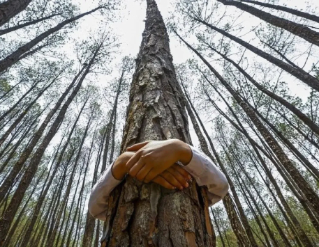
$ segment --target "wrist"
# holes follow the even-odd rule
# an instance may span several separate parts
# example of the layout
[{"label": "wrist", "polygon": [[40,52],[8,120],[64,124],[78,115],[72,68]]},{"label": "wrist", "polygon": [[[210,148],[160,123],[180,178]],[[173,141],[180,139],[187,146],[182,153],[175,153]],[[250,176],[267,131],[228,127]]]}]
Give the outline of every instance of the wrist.
[{"label": "wrist", "polygon": [[192,158],[192,151],[189,145],[186,143],[180,140],[176,140],[177,151],[178,157],[178,161],[180,161],[184,166],[188,165]]},{"label": "wrist", "polygon": [[112,174],[115,179],[119,180],[123,180],[127,172],[126,171],[125,166],[125,162],[124,164],[120,163],[117,160],[113,163],[112,168]]}]

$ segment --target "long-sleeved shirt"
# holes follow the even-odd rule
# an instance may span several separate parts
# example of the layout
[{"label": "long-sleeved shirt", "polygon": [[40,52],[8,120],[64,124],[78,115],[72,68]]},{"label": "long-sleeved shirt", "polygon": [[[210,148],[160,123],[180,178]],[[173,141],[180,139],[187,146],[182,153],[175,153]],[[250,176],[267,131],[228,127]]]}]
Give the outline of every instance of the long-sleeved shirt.
[{"label": "long-sleeved shirt", "polygon": [[[192,156],[191,161],[187,165],[183,167],[195,180],[199,186],[206,186],[208,190],[208,199],[211,206],[220,200],[227,194],[229,186],[227,180],[225,176],[212,162],[207,156],[195,148],[191,146],[190,147],[192,151]],[[109,166],[107,170],[105,170],[97,182],[92,189],[89,201],[89,211],[93,217],[97,218],[106,221],[107,199],[112,191],[121,181],[114,178],[112,174],[112,166]]]}]

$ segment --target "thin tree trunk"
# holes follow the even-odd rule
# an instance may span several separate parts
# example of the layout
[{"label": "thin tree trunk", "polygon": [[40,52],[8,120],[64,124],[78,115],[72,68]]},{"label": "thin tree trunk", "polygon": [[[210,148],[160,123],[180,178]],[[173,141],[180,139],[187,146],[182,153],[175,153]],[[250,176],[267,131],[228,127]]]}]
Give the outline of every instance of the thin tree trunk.
[{"label": "thin tree trunk", "polygon": [[222,234],[222,233],[219,226],[218,222],[212,209],[211,207],[210,210],[210,211],[213,216],[214,221],[219,235],[221,242],[223,247],[226,247]]},{"label": "thin tree trunk", "polygon": [[214,146],[205,128],[189,98],[187,93],[184,88],[185,93],[184,94],[186,98],[185,101],[186,108],[191,119],[195,130],[200,142],[201,148],[204,153],[213,160],[215,160],[209,151],[207,143],[197,123],[196,118],[199,122],[210,144],[212,150],[219,166],[222,170],[226,177],[228,181],[230,188],[235,199],[235,202],[239,211],[242,222],[249,240],[249,241],[243,236],[243,232],[239,231],[242,229],[237,229],[240,224],[236,218],[235,210],[233,207],[233,203],[229,203],[230,197],[228,200],[224,200],[225,208],[234,212],[228,214],[230,221],[236,221],[231,225],[234,226],[233,230],[237,237],[239,242],[241,242],[243,246],[258,246],[255,240],[246,216],[243,209],[231,178],[230,177]]},{"label": "thin tree trunk", "polygon": [[60,73],[58,76],[54,78],[52,82],[48,84],[45,88],[43,88],[33,101],[28,105],[26,109],[23,110],[23,111],[14,122],[3,135],[0,139],[0,148],[8,136],[13,130],[20,122],[29,111],[32,107],[43,94],[56,80],[60,75]]},{"label": "thin tree trunk", "polygon": [[202,55],[185,41],[182,38],[182,40],[191,50],[195,52],[197,56],[201,59],[224,86],[231,94],[247,115],[263,137],[271,149],[280,161],[283,166],[286,170],[297,183],[300,189],[311,203],[315,211],[319,213],[319,198],[315,191],[311,187],[308,183],[303,177],[294,165],[292,161],[290,160],[276,140],[258,118],[254,112],[242,99],[237,92],[235,92],[232,88],[216,70],[206,61]]},{"label": "thin tree trunk", "polygon": [[283,98],[276,94],[270,91],[260,84],[249,75],[245,70],[232,60],[223,54],[219,52],[211,46],[207,44],[210,48],[221,56],[226,60],[236,67],[249,81],[261,91],[270,97],[283,105],[297,116],[313,131],[318,135],[319,135],[319,126],[314,122],[306,115],[303,113],[292,104],[287,101]]},{"label": "thin tree trunk", "polygon": [[77,20],[98,10],[102,8],[101,6],[84,13],[66,20],[60,23],[54,27],[44,32],[35,38],[24,45],[20,47],[15,51],[4,59],[0,60],[0,72],[4,71],[19,61],[20,61],[22,56],[29,51],[35,46],[46,38],[50,35],[58,31],[64,27],[65,26]]},{"label": "thin tree trunk", "polygon": [[47,20],[51,18],[63,14],[61,13],[57,14],[54,14],[44,17],[34,20],[21,24],[11,27],[10,27],[6,29],[0,30],[0,36],[17,30],[28,26],[33,25],[40,22]]},{"label": "thin tree trunk", "polygon": [[52,125],[50,129],[32,158],[26,171],[11,200],[10,205],[10,210],[7,210],[3,217],[0,221],[0,241],[5,238],[13,218],[20,204],[25,192],[33,177],[37,169],[45,150],[54,136],[57,132],[68,108],[72,101],[79,91],[84,80],[86,76],[90,71],[91,67],[94,63],[97,56],[103,44],[102,42],[96,49],[86,68],[77,85],[62,107],[58,115]]},{"label": "thin tree trunk", "polygon": [[55,226],[51,234],[51,236],[48,240],[47,245],[47,247],[52,247],[54,244],[57,232],[57,231],[61,218],[64,207],[67,205],[67,201],[72,187],[73,179],[76,169],[77,166],[79,162],[80,156],[81,158],[82,149],[85,140],[87,136],[88,131],[90,127],[92,119],[92,115],[91,115],[86,126],[81,142],[79,146],[78,153],[75,159],[74,163],[74,167],[71,174],[64,197],[62,200],[60,208],[61,208],[59,213],[56,218]]},{"label": "thin tree trunk", "polygon": [[262,6],[274,9],[283,11],[294,15],[308,19],[319,23],[319,16],[318,16],[304,12],[294,9],[283,6],[276,5],[268,3],[259,2],[257,1],[245,0],[241,0],[241,2],[245,2]]},{"label": "thin tree trunk", "polygon": [[23,96],[12,106],[5,112],[0,116],[0,121],[4,120],[6,116],[12,112],[26,97],[29,93],[33,91],[33,89],[42,81],[38,81],[36,82],[31,86],[27,92],[25,92]]},{"label": "thin tree trunk", "polygon": [[[260,150],[275,166],[281,175],[284,179],[288,186],[299,201],[306,211],[314,227],[318,232],[319,230],[319,222],[317,222],[316,217],[308,206],[307,201],[304,196],[301,196],[296,190],[292,184],[288,177],[284,172],[282,168],[278,165],[277,161],[270,155],[257,143],[251,138],[245,129],[242,125],[240,121],[227,102],[222,96],[223,95],[219,94],[222,98],[232,113],[236,120],[240,126],[240,127],[218,108],[218,107],[209,96],[207,93],[207,95],[210,101],[221,115],[225,117],[239,132],[243,133],[252,145],[252,147],[256,150]],[[212,84],[210,85],[214,88]]]},{"label": "thin tree trunk", "polygon": [[21,218],[26,215],[25,211],[27,208],[28,204],[30,200],[34,194],[37,188],[37,186],[36,186],[42,179],[44,175],[45,171],[44,169],[42,172],[37,179],[37,180],[34,187],[30,193],[24,205],[15,221],[13,225],[10,229],[10,232],[9,232],[7,237],[3,245],[4,246],[8,246],[11,241],[12,238],[17,229],[17,228],[21,222]]},{"label": "thin tree trunk", "polygon": [[296,23],[283,18],[278,17],[270,14],[264,11],[258,9],[252,6],[236,1],[232,1],[218,0],[220,2],[224,4],[225,5],[229,5],[234,6],[255,16],[277,27],[284,29],[293,34],[300,37],[309,42],[315,45],[319,46],[319,33],[310,29],[307,26]]},{"label": "thin tree trunk", "polygon": [[[95,224],[95,219],[87,210],[87,214],[85,226],[82,243],[82,247],[87,247],[92,246],[94,232]],[[100,158],[102,153],[104,140],[104,134],[103,136],[100,143],[96,161],[95,162],[95,166],[94,170],[92,183],[91,187],[93,187],[97,180],[97,176],[99,171]]]},{"label": "thin tree trunk", "polygon": [[4,25],[6,23],[13,17],[18,14],[22,11],[26,9],[26,7],[30,4],[31,0],[9,0],[0,4],[0,26]]},{"label": "thin tree trunk", "polygon": [[118,102],[118,99],[121,92],[121,87],[124,79],[124,75],[126,70],[124,67],[122,70],[121,76],[119,80],[117,90],[116,95],[111,113],[108,124],[106,126],[106,131],[104,149],[102,163],[101,171],[102,173],[105,169],[107,164],[107,158],[109,145],[110,139],[110,137],[113,129],[113,136],[111,150],[112,148],[111,154],[109,159],[111,163],[112,162],[111,159],[113,155],[114,149],[114,140],[115,132],[114,134],[116,119],[116,114]]},{"label": "thin tree trunk", "polygon": [[27,246],[30,239],[33,228],[35,224],[38,219],[40,210],[46,197],[54,178],[55,178],[57,172],[59,167],[59,165],[62,161],[64,153],[65,153],[66,149],[70,142],[73,133],[84,108],[86,106],[87,100],[86,100],[81,109],[73,125],[66,141],[62,149],[56,164],[53,163],[52,166],[54,166],[54,168],[52,174],[48,174],[48,176],[46,180],[47,182],[43,187],[43,188],[32,213],[31,216],[31,222],[28,228],[24,237],[23,242]]},{"label": "thin tree trunk", "polygon": [[45,129],[49,123],[54,114],[55,114],[70,91],[74,85],[77,81],[78,77],[83,73],[84,67],[83,67],[81,71],[77,74],[72,82],[61,96],[58,101],[54,107],[47,115],[45,119],[39,128],[33,136],[29,144],[23,151],[19,158],[19,159],[14,165],[10,173],[2,184],[0,188],[0,202],[2,201],[4,197],[7,193],[9,188],[13,182],[15,178],[22,168],[24,164],[32,152],[42,135]]},{"label": "thin tree trunk", "polygon": [[[197,21],[214,30],[231,39],[232,40],[245,47],[249,50],[270,62],[276,65],[287,72],[299,79],[309,86],[316,90],[317,91],[319,91],[319,80],[314,77],[300,68],[299,67],[297,68],[291,65],[284,62],[277,58],[272,56],[269,54],[242,40],[230,34],[225,31],[214,26],[202,20],[195,17],[190,17]],[[181,38],[176,32],[175,33]]]}]

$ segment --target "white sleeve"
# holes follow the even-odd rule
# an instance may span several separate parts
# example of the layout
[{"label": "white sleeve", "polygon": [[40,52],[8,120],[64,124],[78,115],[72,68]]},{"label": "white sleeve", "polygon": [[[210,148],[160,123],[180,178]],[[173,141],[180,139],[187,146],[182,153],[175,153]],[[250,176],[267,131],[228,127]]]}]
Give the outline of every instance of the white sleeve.
[{"label": "white sleeve", "polygon": [[193,155],[191,160],[188,165],[182,167],[193,176],[199,186],[206,186],[208,189],[208,194],[209,204],[212,205],[219,201],[227,194],[229,187],[227,180],[225,176],[212,162],[206,155],[199,151],[194,147],[190,146]]},{"label": "white sleeve", "polygon": [[121,181],[114,178],[112,172],[112,165],[107,168],[109,169],[104,171],[99,179],[92,189],[91,194],[89,200],[88,208],[91,215],[94,217],[104,221],[106,220],[106,216],[105,215],[108,207],[107,200],[108,197],[112,191],[117,185],[121,183]]}]

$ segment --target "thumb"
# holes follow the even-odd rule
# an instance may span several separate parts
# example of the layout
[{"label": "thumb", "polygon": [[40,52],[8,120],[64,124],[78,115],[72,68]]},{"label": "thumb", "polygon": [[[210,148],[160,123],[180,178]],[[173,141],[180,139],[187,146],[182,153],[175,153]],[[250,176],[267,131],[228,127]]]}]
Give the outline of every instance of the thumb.
[{"label": "thumb", "polygon": [[145,142],[138,143],[131,146],[126,149],[128,151],[137,151],[149,143],[149,141],[145,141]]}]

